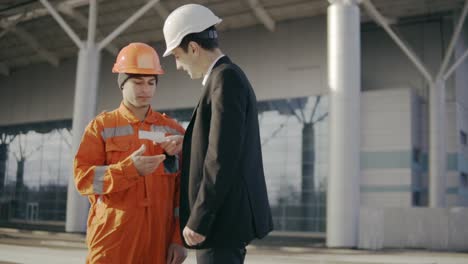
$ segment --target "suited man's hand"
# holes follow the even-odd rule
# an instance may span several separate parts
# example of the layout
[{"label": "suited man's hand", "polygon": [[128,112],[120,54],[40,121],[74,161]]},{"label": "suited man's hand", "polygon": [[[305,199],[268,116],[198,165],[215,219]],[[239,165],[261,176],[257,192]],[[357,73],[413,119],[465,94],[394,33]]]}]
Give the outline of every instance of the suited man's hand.
[{"label": "suited man's hand", "polygon": [[166,264],[179,264],[183,263],[187,256],[187,251],[183,246],[173,243],[169,246],[168,250]]},{"label": "suited man's hand", "polygon": [[186,226],[183,231],[183,236],[188,246],[195,246],[203,242],[206,238],[206,237],[202,235],[197,233]]}]

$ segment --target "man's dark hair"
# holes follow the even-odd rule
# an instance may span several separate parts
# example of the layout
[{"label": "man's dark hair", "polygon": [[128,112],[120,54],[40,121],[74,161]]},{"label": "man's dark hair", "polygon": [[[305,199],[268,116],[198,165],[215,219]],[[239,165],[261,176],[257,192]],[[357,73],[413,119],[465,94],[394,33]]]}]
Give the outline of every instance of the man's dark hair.
[{"label": "man's dark hair", "polygon": [[211,26],[203,31],[196,33],[192,33],[185,36],[182,40],[179,46],[181,48],[186,52],[188,51],[188,45],[191,41],[195,42],[199,45],[204,49],[212,51],[216,48],[218,47],[218,43],[217,32],[215,26]]}]

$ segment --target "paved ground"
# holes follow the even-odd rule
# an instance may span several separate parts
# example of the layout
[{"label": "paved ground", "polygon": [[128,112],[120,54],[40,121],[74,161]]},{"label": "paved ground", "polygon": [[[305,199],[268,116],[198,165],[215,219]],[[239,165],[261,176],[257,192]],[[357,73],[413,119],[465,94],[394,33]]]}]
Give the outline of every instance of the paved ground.
[{"label": "paved ground", "polygon": [[[263,245],[257,242],[255,246],[248,246],[248,253],[245,264],[359,264],[458,264],[468,264],[468,253],[431,252],[420,250],[397,250],[375,251],[332,249],[313,247],[306,243],[307,247],[300,247],[296,242],[294,246],[287,245]],[[0,264],[15,264],[19,263],[30,264],[40,264],[44,263],[51,264],[83,264],[86,256],[86,249],[83,235],[24,231],[0,228]],[[194,254],[190,251],[188,259],[183,263],[190,264],[195,264]]]}]

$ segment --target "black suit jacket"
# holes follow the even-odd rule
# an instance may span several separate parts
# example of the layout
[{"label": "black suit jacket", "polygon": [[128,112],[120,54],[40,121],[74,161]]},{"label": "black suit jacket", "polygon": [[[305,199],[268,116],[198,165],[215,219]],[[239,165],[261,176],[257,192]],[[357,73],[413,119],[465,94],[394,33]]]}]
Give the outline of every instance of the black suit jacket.
[{"label": "black suit jacket", "polygon": [[247,245],[252,239],[265,237],[273,228],[271,213],[267,193],[262,162],[261,144],[255,94],[247,78],[241,69],[225,56],[217,61],[208,79],[184,137],[181,185],[181,200],[180,213],[181,231],[186,225],[191,229],[207,237],[204,243],[195,248],[231,247],[241,247]]}]

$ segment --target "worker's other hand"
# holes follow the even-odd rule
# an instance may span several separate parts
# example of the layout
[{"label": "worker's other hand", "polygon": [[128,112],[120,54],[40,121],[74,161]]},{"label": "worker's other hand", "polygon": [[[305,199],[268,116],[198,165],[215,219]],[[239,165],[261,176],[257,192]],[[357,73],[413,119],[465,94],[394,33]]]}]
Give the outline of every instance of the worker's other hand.
[{"label": "worker's other hand", "polygon": [[166,264],[180,264],[186,259],[187,255],[187,251],[183,246],[173,243],[169,246],[168,250]]},{"label": "worker's other hand", "polygon": [[175,135],[171,136],[167,136],[165,141],[161,143],[159,143],[160,145],[168,155],[172,156],[179,153],[182,150],[183,136],[179,135]]},{"label": "worker's other hand", "polygon": [[145,152],[146,148],[144,144],[142,144],[140,148],[131,154],[131,157],[134,164],[140,176],[143,176],[148,175],[154,172],[159,165],[164,161],[165,157],[165,155],[163,154],[151,156],[143,156],[144,152]]},{"label": "worker's other hand", "polygon": [[188,246],[195,246],[203,242],[206,238],[206,237],[202,235],[197,233],[186,226],[183,231],[183,236]]}]

